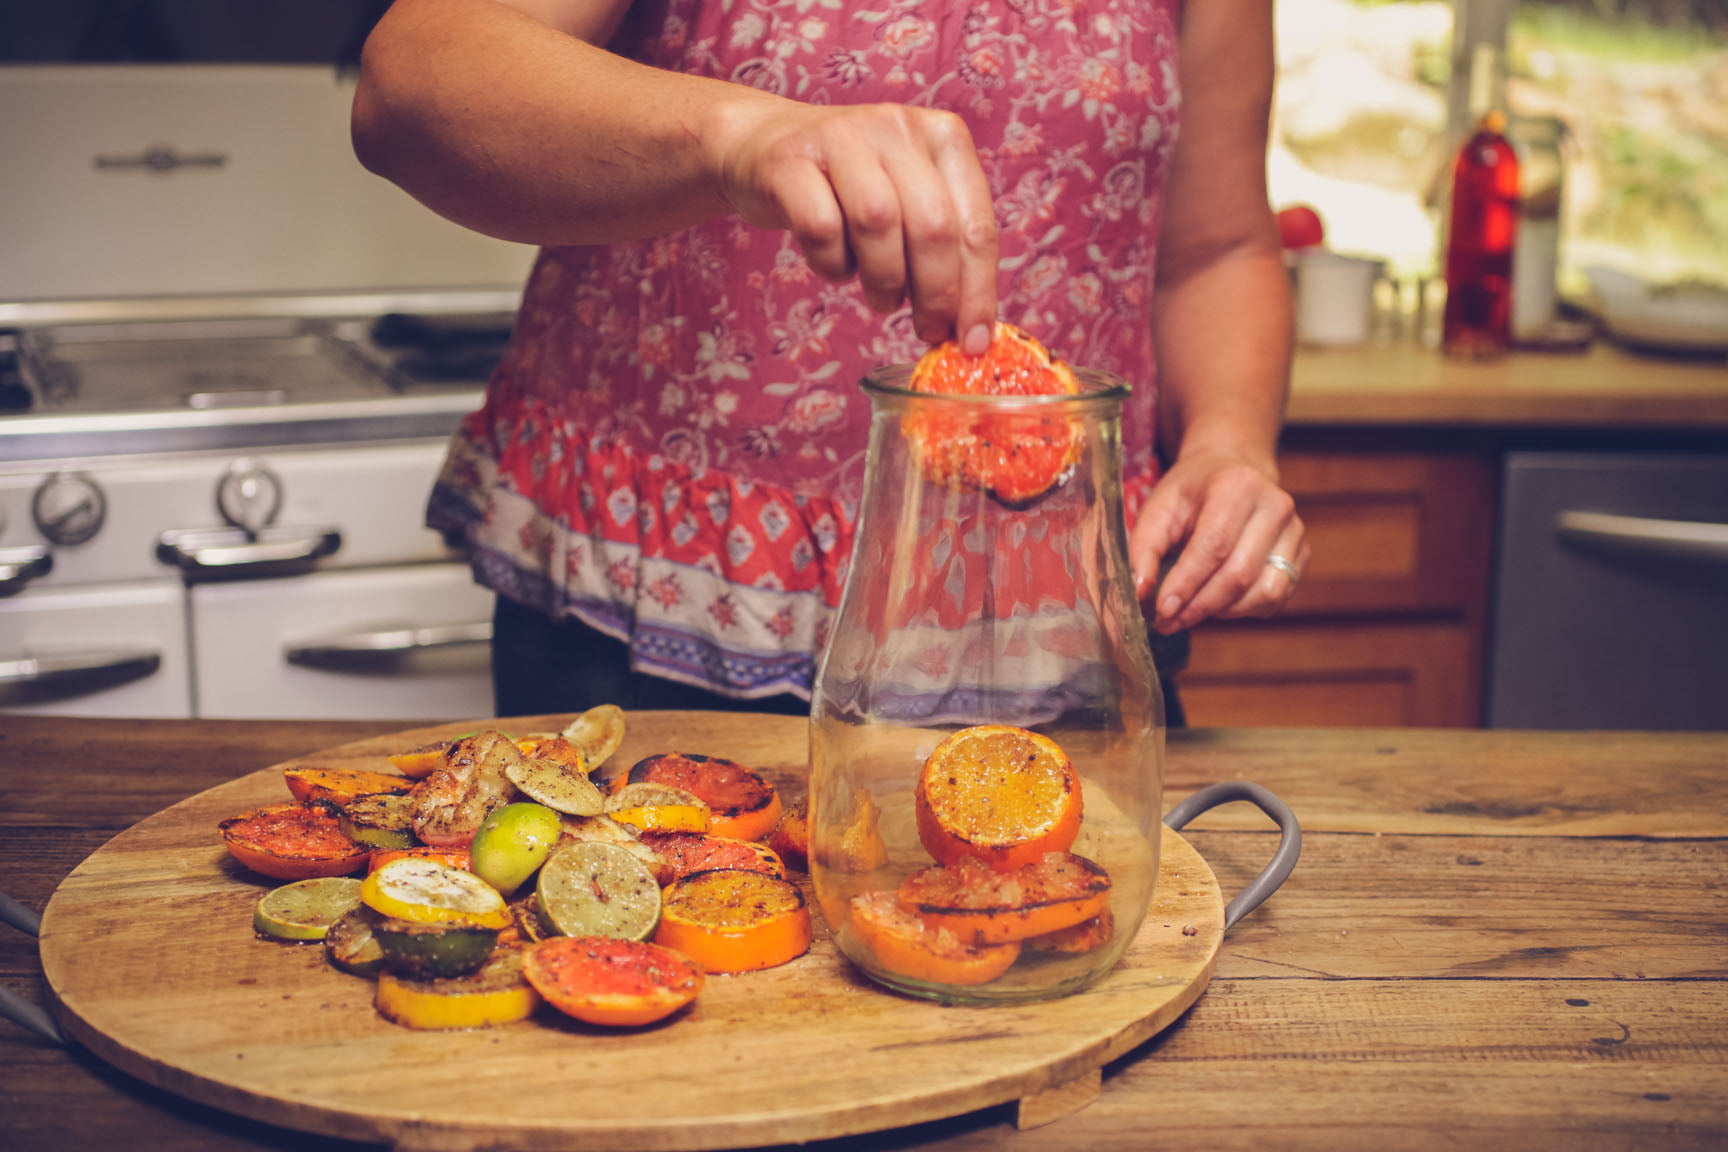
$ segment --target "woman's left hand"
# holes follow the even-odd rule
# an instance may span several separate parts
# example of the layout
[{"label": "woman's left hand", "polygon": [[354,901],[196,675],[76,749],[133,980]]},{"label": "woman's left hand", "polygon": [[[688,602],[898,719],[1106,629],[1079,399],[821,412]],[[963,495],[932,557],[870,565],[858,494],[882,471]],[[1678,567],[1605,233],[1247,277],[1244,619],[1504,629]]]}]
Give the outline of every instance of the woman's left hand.
[{"label": "woman's left hand", "polygon": [[[1259,617],[1272,615],[1284,606],[1309,564],[1310,552],[1305,529],[1290,495],[1281,488],[1268,466],[1224,451],[1184,453],[1152,489],[1133,527],[1130,544],[1137,591],[1153,627],[1164,634],[1190,628],[1209,617]],[[1295,568],[1294,574],[1283,568],[1280,560]],[[1169,558],[1168,574],[1158,576]]]}]

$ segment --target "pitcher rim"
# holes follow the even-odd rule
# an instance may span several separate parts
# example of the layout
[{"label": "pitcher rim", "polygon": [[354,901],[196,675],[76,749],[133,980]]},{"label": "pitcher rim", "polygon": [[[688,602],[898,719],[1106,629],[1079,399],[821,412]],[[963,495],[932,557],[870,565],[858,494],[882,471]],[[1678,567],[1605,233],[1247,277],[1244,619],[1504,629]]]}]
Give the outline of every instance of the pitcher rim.
[{"label": "pitcher rim", "polygon": [[1113,373],[1099,369],[1070,366],[1082,389],[1079,393],[1065,393],[1006,396],[925,392],[913,390],[893,381],[909,381],[915,366],[912,362],[879,367],[865,373],[859,381],[867,395],[921,401],[938,401],[1018,411],[1077,406],[1089,407],[1120,403],[1132,390],[1127,381]]}]

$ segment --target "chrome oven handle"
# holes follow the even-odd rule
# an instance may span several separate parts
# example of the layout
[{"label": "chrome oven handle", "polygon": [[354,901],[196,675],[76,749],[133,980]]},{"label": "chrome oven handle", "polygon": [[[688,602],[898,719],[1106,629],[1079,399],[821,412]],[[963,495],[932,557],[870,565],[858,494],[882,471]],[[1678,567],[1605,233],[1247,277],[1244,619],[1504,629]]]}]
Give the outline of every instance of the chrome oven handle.
[{"label": "chrome oven handle", "polygon": [[202,576],[238,576],[259,574],[278,569],[303,566],[336,552],[341,547],[342,539],[339,530],[322,528],[302,530],[266,530],[253,537],[238,529],[169,531],[158,539],[157,558],[190,574]]},{"label": "chrome oven handle", "polygon": [[1728,524],[1636,517],[1571,509],[1561,512],[1556,522],[1557,535],[1563,540],[1611,548],[1630,554],[1728,562]]},{"label": "chrome oven handle", "polygon": [[21,590],[30,581],[51,571],[53,566],[52,554],[43,546],[32,545],[0,549],[0,597],[11,595]]},{"label": "chrome oven handle", "polygon": [[160,668],[161,658],[158,652],[141,650],[97,650],[0,659],[0,702],[26,695],[35,696],[47,691],[73,689],[80,680],[91,680],[91,690],[152,675]]},{"label": "chrome oven handle", "polygon": [[289,647],[285,653],[288,662],[302,666],[336,667],[370,665],[420,652],[488,643],[492,636],[492,624],[488,621],[470,623],[381,629],[356,633]]}]

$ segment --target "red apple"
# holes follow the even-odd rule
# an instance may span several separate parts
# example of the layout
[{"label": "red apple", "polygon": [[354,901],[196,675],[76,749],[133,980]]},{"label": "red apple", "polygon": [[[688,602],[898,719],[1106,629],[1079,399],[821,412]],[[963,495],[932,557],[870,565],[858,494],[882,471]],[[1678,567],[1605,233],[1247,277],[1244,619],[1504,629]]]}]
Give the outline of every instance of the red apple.
[{"label": "red apple", "polygon": [[1324,241],[1324,227],[1320,216],[1312,207],[1305,204],[1298,204],[1279,210],[1276,215],[1282,245],[1286,250],[1320,246]]}]

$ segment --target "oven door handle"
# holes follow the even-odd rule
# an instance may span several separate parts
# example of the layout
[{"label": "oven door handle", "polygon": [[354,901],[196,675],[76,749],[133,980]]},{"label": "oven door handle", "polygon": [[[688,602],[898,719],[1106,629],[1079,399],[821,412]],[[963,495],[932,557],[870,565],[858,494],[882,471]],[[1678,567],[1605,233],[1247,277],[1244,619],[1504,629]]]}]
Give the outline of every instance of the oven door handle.
[{"label": "oven door handle", "polygon": [[302,569],[340,549],[343,540],[338,530],[326,528],[266,528],[252,535],[239,528],[171,530],[160,535],[156,554],[162,562],[175,565],[191,576],[221,578],[269,575]]},{"label": "oven door handle", "polygon": [[492,636],[492,626],[489,620],[469,623],[378,629],[296,645],[285,650],[288,663],[305,666],[332,668],[371,666],[422,652],[489,643]]},{"label": "oven door handle", "polygon": [[154,674],[161,667],[160,653],[143,650],[95,650],[0,659],[0,702],[39,698],[45,695],[91,692]]},{"label": "oven door handle", "polygon": [[43,546],[32,545],[0,549],[0,597],[9,596],[18,592],[32,580],[51,572],[53,565],[52,554]]},{"label": "oven door handle", "polygon": [[1710,561],[1728,564],[1728,524],[1638,517],[1571,509],[1561,512],[1556,522],[1557,535],[1563,540],[1611,549],[1633,555]]}]

